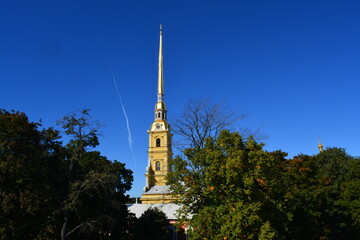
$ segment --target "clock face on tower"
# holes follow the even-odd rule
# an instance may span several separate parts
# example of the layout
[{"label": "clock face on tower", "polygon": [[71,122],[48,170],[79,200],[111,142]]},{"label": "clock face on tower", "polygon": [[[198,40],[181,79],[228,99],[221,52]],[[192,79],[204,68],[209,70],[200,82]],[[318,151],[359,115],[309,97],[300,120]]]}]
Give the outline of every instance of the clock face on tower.
[{"label": "clock face on tower", "polygon": [[151,131],[162,131],[166,130],[166,127],[165,123],[161,122],[154,122],[151,126]]}]

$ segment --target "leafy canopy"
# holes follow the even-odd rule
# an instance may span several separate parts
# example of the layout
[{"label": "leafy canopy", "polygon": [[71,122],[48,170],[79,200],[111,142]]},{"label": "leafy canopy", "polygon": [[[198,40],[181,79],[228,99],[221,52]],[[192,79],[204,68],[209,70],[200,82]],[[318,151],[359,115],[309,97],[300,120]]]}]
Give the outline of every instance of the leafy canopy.
[{"label": "leafy canopy", "polygon": [[16,112],[10,112],[0,109],[0,239],[130,239],[135,220],[133,215],[129,214],[125,203],[129,198],[125,193],[130,189],[133,178],[132,171],[126,168],[125,164],[115,161],[111,161],[93,149],[99,144],[98,135],[98,125],[92,121],[88,109],[66,116],[60,122],[70,140],[67,145],[62,145],[60,133],[52,128],[38,130],[42,126],[38,123],[30,122],[24,113]]},{"label": "leafy canopy", "polygon": [[359,160],[346,154],[344,149],[330,148],[314,156],[300,155],[290,159],[286,159],[287,154],[281,151],[268,152],[263,149],[263,144],[256,142],[253,138],[243,139],[237,132],[232,133],[224,129],[217,138],[208,138],[202,148],[196,147],[185,150],[184,157],[176,157],[173,161],[175,170],[168,175],[168,182],[182,205],[180,213],[181,221],[189,226],[191,239],[247,239],[251,240],[266,239],[322,240],[359,239],[359,171]]}]

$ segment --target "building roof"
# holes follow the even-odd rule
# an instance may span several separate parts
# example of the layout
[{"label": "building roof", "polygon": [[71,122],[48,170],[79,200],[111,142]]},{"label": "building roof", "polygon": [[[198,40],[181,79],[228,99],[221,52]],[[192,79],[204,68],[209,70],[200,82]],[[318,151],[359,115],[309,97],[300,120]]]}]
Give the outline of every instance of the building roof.
[{"label": "building roof", "polygon": [[168,203],[166,204],[134,204],[128,207],[128,208],[130,212],[135,214],[138,219],[146,210],[147,210],[151,208],[157,208],[161,211],[165,213],[166,217],[170,220],[174,220],[178,219],[176,215],[177,213],[177,211],[180,207],[180,205],[172,203]]},{"label": "building roof", "polygon": [[168,194],[172,192],[169,187],[168,185],[156,185],[158,186],[153,186],[147,191],[142,194]]}]

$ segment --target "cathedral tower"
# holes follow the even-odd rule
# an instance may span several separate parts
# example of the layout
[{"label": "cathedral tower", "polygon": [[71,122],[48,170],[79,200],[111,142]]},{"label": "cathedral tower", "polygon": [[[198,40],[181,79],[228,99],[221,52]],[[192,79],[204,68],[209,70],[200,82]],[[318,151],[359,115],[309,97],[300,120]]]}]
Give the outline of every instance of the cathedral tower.
[{"label": "cathedral tower", "polygon": [[166,120],[167,114],[166,106],[164,100],[164,89],[163,68],[162,45],[162,26],[160,25],[159,61],[158,66],[158,81],[157,102],[155,105],[155,121],[152,123],[148,132],[149,136],[148,159],[148,164],[145,175],[146,179],[146,185],[141,199],[143,203],[168,203],[174,200],[168,187],[165,178],[168,172],[171,171],[171,160],[172,156],[170,127]]}]

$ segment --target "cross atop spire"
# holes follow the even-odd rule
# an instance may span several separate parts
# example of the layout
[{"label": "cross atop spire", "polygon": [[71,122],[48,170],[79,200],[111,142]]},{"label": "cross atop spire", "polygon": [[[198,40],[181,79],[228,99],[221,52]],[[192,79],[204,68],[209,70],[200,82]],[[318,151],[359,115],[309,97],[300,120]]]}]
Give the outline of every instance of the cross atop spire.
[{"label": "cross atop spire", "polygon": [[163,70],[163,64],[162,47],[162,25],[160,25],[160,37],[159,50],[159,54],[158,71],[158,102],[163,102],[164,92],[164,87]]}]

